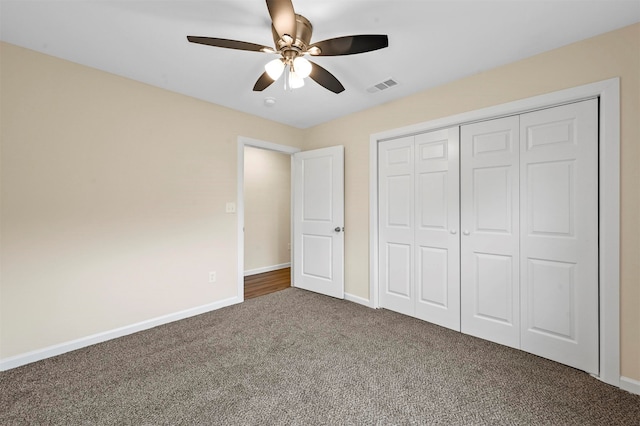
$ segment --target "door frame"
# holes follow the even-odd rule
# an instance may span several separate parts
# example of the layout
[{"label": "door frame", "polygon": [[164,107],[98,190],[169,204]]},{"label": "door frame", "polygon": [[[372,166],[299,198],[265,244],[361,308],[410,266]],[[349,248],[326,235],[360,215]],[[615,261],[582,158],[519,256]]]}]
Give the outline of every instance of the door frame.
[{"label": "door frame", "polygon": [[[246,146],[263,149],[291,155],[302,150],[298,148],[264,141],[242,136],[238,136],[237,143],[237,206],[236,210],[237,216],[237,245],[238,249],[237,270],[237,275],[238,279],[237,286],[237,298],[240,303],[244,301],[244,225],[244,151]],[[291,227],[293,228],[293,178],[291,179]],[[291,268],[291,279],[293,283],[294,266],[292,261]],[[291,240],[291,247],[293,251],[293,243]],[[293,173],[293,164],[291,164],[292,171]],[[293,237],[293,229],[291,234]]]},{"label": "door frame", "polygon": [[379,308],[378,291],[378,145],[380,141],[456,126],[528,112],[597,97],[599,101],[599,215],[599,310],[600,341],[599,380],[620,388],[620,371],[620,82],[618,77],[602,81],[450,116],[370,135],[370,172],[369,179],[370,219],[369,276],[370,283],[369,306]]}]

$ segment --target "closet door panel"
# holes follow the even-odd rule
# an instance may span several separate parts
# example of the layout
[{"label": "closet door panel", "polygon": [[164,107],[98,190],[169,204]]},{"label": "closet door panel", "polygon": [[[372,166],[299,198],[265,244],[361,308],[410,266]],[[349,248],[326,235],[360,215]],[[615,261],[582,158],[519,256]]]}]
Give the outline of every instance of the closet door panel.
[{"label": "closet door panel", "polygon": [[437,309],[441,309],[445,310],[449,308],[450,300],[448,289],[448,277],[449,275],[447,266],[449,262],[448,250],[434,247],[419,246],[417,263],[418,269],[417,273],[418,297],[417,303],[421,305],[427,305]]},{"label": "closet door panel", "polygon": [[512,235],[513,211],[512,207],[513,201],[513,190],[514,172],[518,172],[511,166],[497,166],[495,167],[480,167],[473,170],[472,179],[473,185],[472,190],[474,215],[470,230],[476,235],[489,236],[497,234]]},{"label": "closet door panel", "polygon": [[385,278],[387,283],[386,288],[387,295],[398,297],[402,299],[408,299],[412,296],[411,285],[411,265],[412,267],[411,256],[412,248],[410,244],[387,243],[386,248],[386,257],[387,273]]},{"label": "closet door panel", "polygon": [[459,331],[460,323],[459,228],[459,127],[420,134],[415,137],[415,173],[416,177],[415,198],[415,215],[416,221],[415,238],[416,256],[415,285],[416,289],[415,316],[424,320]]},{"label": "closet door panel", "polygon": [[597,99],[576,103],[521,115],[521,235],[522,349],[598,375],[598,204],[597,153],[598,149],[597,116],[598,112]]},{"label": "closet door panel", "polygon": [[461,330],[466,333],[502,344],[518,348],[520,344],[519,246],[519,118],[515,116],[462,126],[460,147],[461,163],[460,201],[461,207]]},{"label": "closet door panel", "polygon": [[513,284],[512,280],[513,258],[509,256],[481,253],[474,253],[473,262],[473,280],[475,297],[473,311],[478,318],[500,323],[509,326],[513,324]]},{"label": "closet door panel", "polygon": [[379,183],[379,298],[381,307],[408,315],[414,315],[414,242],[414,186],[414,137],[406,137],[379,143]]},{"label": "closet door panel", "polygon": [[446,231],[448,226],[448,174],[447,169],[443,171],[436,171],[418,172],[417,177],[417,194],[420,195],[418,207],[420,214],[417,216],[419,225],[422,229]]}]

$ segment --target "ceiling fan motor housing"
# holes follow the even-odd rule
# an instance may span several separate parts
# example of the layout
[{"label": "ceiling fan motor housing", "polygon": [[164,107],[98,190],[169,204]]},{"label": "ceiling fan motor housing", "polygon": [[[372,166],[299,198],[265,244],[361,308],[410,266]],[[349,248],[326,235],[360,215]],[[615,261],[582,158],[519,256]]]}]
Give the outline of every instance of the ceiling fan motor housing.
[{"label": "ceiling fan motor housing", "polygon": [[272,33],[274,41],[278,51],[287,59],[292,60],[296,57],[305,52],[309,46],[313,31],[313,27],[309,20],[302,15],[296,14],[296,32],[294,40],[286,40],[286,36],[281,38],[272,24]]}]

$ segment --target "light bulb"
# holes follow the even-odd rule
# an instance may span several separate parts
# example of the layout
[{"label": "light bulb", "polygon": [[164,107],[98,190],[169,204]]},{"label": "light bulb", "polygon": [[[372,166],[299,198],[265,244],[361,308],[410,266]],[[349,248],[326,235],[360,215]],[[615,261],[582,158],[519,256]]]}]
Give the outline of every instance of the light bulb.
[{"label": "light bulb", "polygon": [[316,46],[311,46],[307,51],[310,55],[315,56],[320,55],[321,51],[321,49]]},{"label": "light bulb", "polygon": [[289,85],[291,89],[294,89],[299,88],[304,86],[304,79],[298,75],[296,71],[290,71],[289,76]]},{"label": "light bulb", "polygon": [[282,60],[280,58],[272,60],[265,65],[265,70],[269,76],[275,81],[280,77],[283,72],[285,65]]},{"label": "light bulb", "polygon": [[303,57],[299,56],[294,59],[293,64],[296,74],[302,78],[305,78],[309,76],[312,69],[312,64],[308,60]]}]

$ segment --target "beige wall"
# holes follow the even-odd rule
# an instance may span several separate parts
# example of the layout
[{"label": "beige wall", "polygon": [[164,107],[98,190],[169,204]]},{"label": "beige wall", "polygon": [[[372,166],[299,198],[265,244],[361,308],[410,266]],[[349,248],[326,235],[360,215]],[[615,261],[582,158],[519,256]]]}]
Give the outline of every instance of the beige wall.
[{"label": "beige wall", "polygon": [[305,149],[309,149],[341,144],[345,146],[346,187],[345,192],[346,206],[345,240],[346,252],[345,291],[364,298],[369,298],[368,252],[369,212],[369,138],[371,134],[567,88],[615,77],[621,77],[621,156],[622,205],[621,222],[621,369],[624,376],[640,381],[640,184],[640,118],[640,23],[625,28],[485,72],[390,103],[336,120],[307,130]]},{"label": "beige wall", "polygon": [[[7,357],[236,295],[236,216],[223,213],[225,202],[235,200],[237,135],[294,146],[299,140],[306,140],[306,149],[341,144],[345,146],[346,208],[346,292],[368,299],[368,246],[369,136],[374,133],[614,77],[621,77],[622,148],[621,337],[622,375],[640,381],[640,167],[640,24],[628,27],[426,91],[410,97],[305,130],[298,130],[5,44],[1,44],[1,185],[1,268],[0,357]],[[218,284],[207,284],[207,271],[218,271]]]},{"label": "beige wall", "polygon": [[[239,135],[293,145],[302,139],[299,130],[3,43],[1,47],[1,200],[1,254],[0,357],[5,358],[236,296],[237,288],[237,215],[225,213],[225,202],[236,200],[237,139]],[[208,271],[217,271],[217,284],[208,284]]]},{"label": "beige wall", "polygon": [[283,264],[291,262],[291,254],[289,248],[289,244],[291,240],[291,155],[247,146],[244,152],[244,210],[245,241],[244,270],[246,271]]}]

